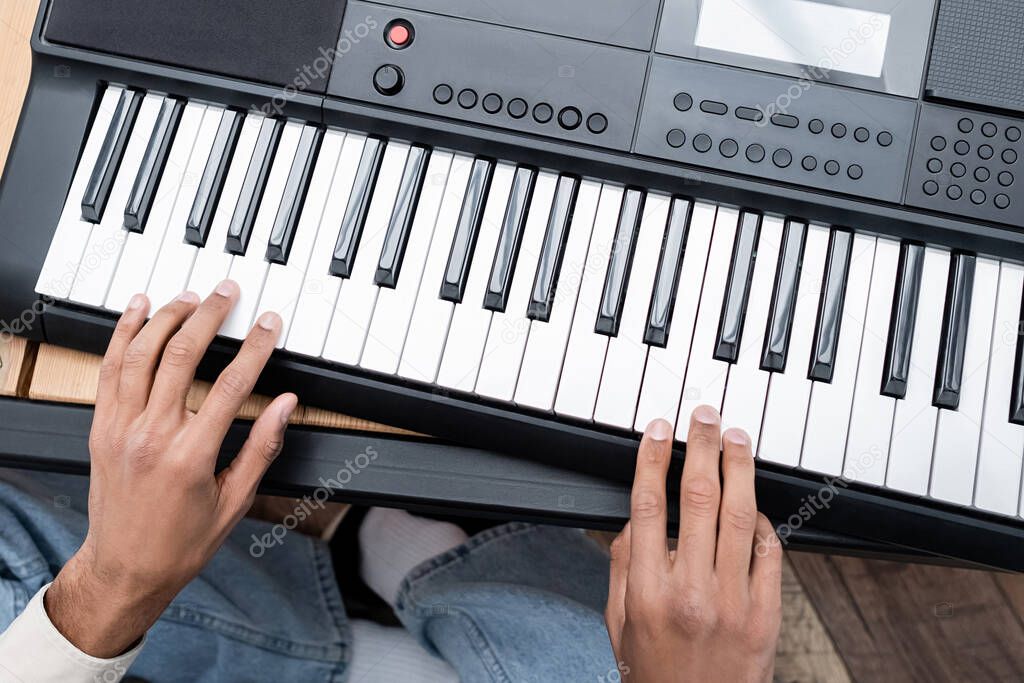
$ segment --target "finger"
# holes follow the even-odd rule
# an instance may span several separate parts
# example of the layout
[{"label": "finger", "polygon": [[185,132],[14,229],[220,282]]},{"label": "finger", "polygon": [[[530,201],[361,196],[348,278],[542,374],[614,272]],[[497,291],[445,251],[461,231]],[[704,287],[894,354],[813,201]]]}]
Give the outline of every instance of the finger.
[{"label": "finger", "polygon": [[94,424],[104,424],[112,418],[116,410],[119,383],[125,351],[144,325],[149,308],[149,299],[143,294],[137,294],[132,297],[114,329],[100,368],[94,417]]},{"label": "finger", "polygon": [[258,377],[272,353],[280,333],[282,322],[277,313],[267,312],[260,317],[247,336],[235,358],[221,373],[192,422],[200,429],[199,433],[218,443],[222,440],[244,401],[248,398]]},{"label": "finger", "polygon": [[720,578],[736,586],[742,586],[745,591],[748,584],[751,556],[751,550],[758,518],[754,485],[755,473],[750,437],[740,429],[728,429],[723,434],[722,468],[724,482],[719,517],[715,569]]},{"label": "finger", "polygon": [[156,368],[167,341],[195,309],[199,298],[194,292],[183,292],[176,299],[159,309],[129,344],[124,354],[118,389],[118,420],[130,421],[144,411],[148,402]]},{"label": "finger", "polygon": [[277,397],[270,405],[265,408],[253,425],[247,439],[239,453],[228,468],[222,471],[219,476],[222,493],[226,500],[231,514],[244,513],[251,504],[259,483],[267,469],[281,451],[288,421],[297,404],[297,398],[294,394],[288,393]]},{"label": "finger", "polygon": [[697,407],[691,416],[685,459],[680,489],[680,528],[676,567],[686,572],[699,581],[710,577],[714,567],[720,492],[719,476],[720,420],[718,412],[710,406],[703,405]]},{"label": "finger", "polygon": [[782,546],[770,521],[762,514],[758,514],[752,553],[752,560],[750,590],[751,596],[755,603],[774,612],[781,609]]},{"label": "finger", "polygon": [[670,462],[673,431],[672,426],[664,419],[656,419],[648,425],[641,441],[637,457],[635,475],[630,500],[631,507],[630,518],[631,533],[630,552],[631,561],[644,570],[636,577],[640,579],[645,574],[660,575],[668,567],[666,478]]},{"label": "finger", "polygon": [[149,403],[150,409],[161,415],[172,410],[182,410],[197,367],[207,349],[238,299],[240,293],[238,285],[230,280],[223,280],[199,306],[167,343],[154,381]]},{"label": "finger", "polygon": [[631,531],[628,521],[622,531],[612,543],[609,549],[610,553],[610,565],[609,590],[605,613],[605,620],[614,651],[618,654],[622,631],[625,621],[625,596],[627,585],[630,557]]}]

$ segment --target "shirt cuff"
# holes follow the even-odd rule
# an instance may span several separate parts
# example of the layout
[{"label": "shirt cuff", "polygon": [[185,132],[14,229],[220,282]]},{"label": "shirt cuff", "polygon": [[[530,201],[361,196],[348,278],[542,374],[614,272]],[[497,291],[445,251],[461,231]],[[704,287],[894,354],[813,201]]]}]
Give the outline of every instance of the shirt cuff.
[{"label": "shirt cuff", "polygon": [[112,659],[102,659],[91,656],[79,650],[55,628],[45,610],[43,598],[51,584],[47,584],[38,591],[24,610],[0,636],[0,682],[13,681],[38,681],[42,683],[92,683],[96,681],[115,683],[123,677],[139,654],[145,642],[145,637],[128,652]]}]

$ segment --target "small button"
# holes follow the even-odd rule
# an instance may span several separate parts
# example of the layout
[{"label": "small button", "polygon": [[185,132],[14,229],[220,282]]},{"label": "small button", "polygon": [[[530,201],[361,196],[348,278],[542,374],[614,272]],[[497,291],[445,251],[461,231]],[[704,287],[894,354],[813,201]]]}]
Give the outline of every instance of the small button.
[{"label": "small button", "polygon": [[724,157],[731,158],[735,156],[738,152],[738,144],[734,139],[726,138],[720,143],[719,150]]},{"label": "small button", "polygon": [[792,155],[786,148],[780,148],[773,153],[772,160],[777,167],[784,168],[788,167],[792,161]]},{"label": "small button", "polygon": [[854,180],[859,180],[863,174],[863,170],[861,166],[857,164],[853,164],[848,167],[847,171],[848,177]]},{"label": "small button", "polygon": [[828,175],[835,175],[840,171],[840,166],[838,162],[834,160],[830,160],[825,163],[824,167],[825,171]]},{"label": "small button", "polygon": [[493,114],[501,110],[503,102],[500,96],[494,93],[490,93],[485,96],[482,101],[483,109],[487,112]]},{"label": "small button", "polygon": [[471,109],[477,104],[477,93],[471,89],[462,89],[458,95],[458,104],[465,109]]},{"label": "small button", "polygon": [[708,114],[719,115],[724,115],[728,110],[727,105],[721,102],[710,100],[703,100],[700,104],[700,110]]},{"label": "small button", "polygon": [[966,173],[966,166],[962,163],[956,162],[951,165],[950,170],[951,175],[955,177],[963,177]]},{"label": "small button", "polygon": [[893,141],[893,137],[891,133],[887,131],[881,131],[877,136],[877,141],[880,146],[887,147],[891,145]]},{"label": "small button", "polygon": [[970,144],[965,140],[960,140],[956,141],[953,148],[956,153],[962,156],[968,154],[970,150]]},{"label": "small button", "polygon": [[679,111],[688,111],[692,106],[693,101],[691,96],[684,92],[676,94],[673,100],[674,107]]},{"label": "small button", "polygon": [[404,76],[401,69],[395,65],[381,65],[375,72],[373,76],[373,84],[376,90],[381,94],[387,96],[392,96],[400,92],[404,84]]},{"label": "small button", "polygon": [[569,106],[561,109],[558,116],[559,125],[565,129],[569,130],[573,130],[579,126],[582,121],[582,116],[580,112],[577,108]]},{"label": "small button", "polygon": [[1014,182],[1014,178],[1013,174],[1007,171],[1003,171],[998,174],[997,179],[999,184],[1005,187],[1009,187]]},{"label": "small button", "polygon": [[696,151],[703,153],[708,151],[712,145],[712,140],[708,135],[701,133],[694,137],[693,142],[693,146]]},{"label": "small button", "polygon": [[763,114],[760,110],[748,107],[739,107],[735,109],[735,117],[749,121],[760,122],[763,118]]},{"label": "small button", "polygon": [[607,129],[608,121],[604,115],[599,113],[594,113],[589,116],[587,120],[587,127],[590,132],[596,134],[602,133]]},{"label": "small button", "polygon": [[997,126],[992,122],[986,122],[982,125],[981,130],[982,134],[987,137],[993,137],[997,134],[998,130]]},{"label": "small button", "polygon": [[765,158],[765,150],[759,143],[753,143],[746,148],[745,155],[748,160],[754,163],[759,163]]},{"label": "small button", "polygon": [[847,129],[845,125],[841,123],[837,123],[832,126],[831,131],[832,135],[837,139],[842,138],[846,135]]},{"label": "small button", "polygon": [[771,123],[777,126],[789,128],[796,128],[799,124],[799,119],[795,116],[787,114],[782,114],[778,113],[771,116]]},{"label": "small button", "polygon": [[669,145],[674,148],[679,148],[685,143],[686,137],[684,132],[679,129],[671,129],[666,136],[666,140]]},{"label": "small button", "polygon": [[974,172],[974,176],[977,181],[982,182],[986,182],[990,177],[990,171],[986,167],[982,166],[976,168]]},{"label": "small button", "polygon": [[1005,132],[1005,136],[1009,141],[1014,142],[1020,140],[1021,136],[1021,131],[1018,127],[1014,126],[1009,126]]},{"label": "small button", "polygon": [[550,121],[553,115],[553,109],[548,103],[539,103],[533,107],[533,117],[535,121],[542,124]]},{"label": "small button", "polygon": [[453,96],[453,90],[448,84],[440,84],[433,90],[433,99],[439,104],[448,104],[451,100]]},{"label": "small button", "polygon": [[1010,202],[1010,198],[1006,194],[1000,193],[995,196],[993,201],[996,207],[1000,209],[1005,209],[1009,206]]},{"label": "small button", "polygon": [[970,133],[973,129],[974,125],[972,120],[966,117],[960,119],[958,123],[958,129],[963,133]]},{"label": "small button", "polygon": [[867,141],[870,137],[870,133],[866,128],[862,127],[857,127],[854,132],[854,136],[855,140],[862,143]]},{"label": "small button", "polygon": [[994,151],[991,146],[986,144],[982,144],[978,149],[978,156],[982,159],[987,160],[993,157]]},{"label": "small button", "polygon": [[817,161],[815,157],[808,155],[803,157],[801,164],[804,170],[809,171],[813,171],[817,166]]},{"label": "small button", "polygon": [[938,136],[934,136],[930,142],[932,149],[936,151],[940,151],[944,150],[946,146],[946,141],[944,137]]},{"label": "small button", "polygon": [[946,193],[949,198],[953,200],[959,200],[963,195],[962,188],[958,185],[952,183],[947,189]]},{"label": "small button", "polygon": [[414,36],[413,28],[406,20],[399,19],[393,21],[388,24],[385,30],[385,42],[393,49],[403,49],[407,47],[412,43]]},{"label": "small button", "polygon": [[527,113],[528,107],[526,101],[521,98],[514,98],[508,102],[507,111],[510,116],[516,119],[520,119]]},{"label": "small button", "polygon": [[932,174],[941,172],[943,165],[941,160],[933,157],[927,161],[927,168],[929,172],[934,173]]},{"label": "small button", "polygon": [[1014,164],[1017,160],[1018,156],[1015,150],[1008,148],[1002,152],[1001,157],[1005,164]]},{"label": "small button", "polygon": [[984,191],[980,189],[976,189],[971,192],[970,196],[971,202],[977,205],[984,203],[987,197]]},{"label": "small button", "polygon": [[808,126],[809,131],[814,134],[819,134],[823,131],[824,127],[824,123],[819,119],[813,119],[809,121]]},{"label": "small button", "polygon": [[923,183],[922,189],[925,194],[930,196],[935,195],[938,191],[939,187],[937,182],[933,180],[928,180]]}]

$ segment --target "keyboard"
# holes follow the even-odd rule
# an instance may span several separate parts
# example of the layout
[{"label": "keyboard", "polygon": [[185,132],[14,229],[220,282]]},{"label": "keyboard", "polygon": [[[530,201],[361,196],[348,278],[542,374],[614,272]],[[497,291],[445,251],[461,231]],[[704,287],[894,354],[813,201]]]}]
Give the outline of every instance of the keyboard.
[{"label": "keyboard", "polygon": [[[655,143],[642,135],[627,145],[676,161],[717,150],[722,168],[675,178],[594,158],[581,165],[578,140],[607,135],[611,148],[620,145],[618,112],[536,104],[445,83],[426,88],[432,104],[456,118],[499,116],[547,128],[531,151],[509,144],[506,130],[476,141],[408,122],[360,102],[343,115],[327,97],[275,111],[219,83],[195,90],[139,68],[112,70],[103,64],[73,67],[68,87],[35,85],[42,100],[74,106],[64,184],[38,178],[48,188],[49,222],[36,222],[30,275],[7,278],[22,298],[42,301],[45,339],[96,351],[133,294],[145,291],[157,308],[187,289],[205,296],[225,277],[238,281],[242,297],[222,328],[215,356],[228,354],[264,311],[279,312],[285,325],[266,380],[272,388],[297,388],[305,401],[520,455],[628,477],[637,438],[649,420],[673,421],[678,450],[684,453],[690,412],[701,403],[721,408],[723,425],[748,431],[759,463],[759,491],[774,519],[793,527],[812,516],[855,534],[986,564],[1022,568],[1024,559],[1007,544],[1024,539],[1024,336],[1020,332],[1024,279],[1014,171],[1024,122],[1018,117],[957,109],[954,135],[931,134],[950,108],[874,94],[887,118],[869,127],[799,120],[793,124],[851,147],[847,160],[831,159],[682,127],[692,111],[717,121],[721,104],[748,128],[757,114],[682,92],[666,98],[676,124],[655,106],[638,119],[674,126]],[[330,80],[370,76],[351,91],[373,104],[412,89],[412,65],[378,64],[378,53],[395,60],[445,20],[407,1],[400,8],[351,2],[345,18],[364,8],[383,36],[339,59],[351,67]],[[928,204],[927,211],[883,205],[894,192],[913,203],[917,155],[943,181],[943,202],[962,189],[968,210]],[[749,176],[726,188],[708,173],[731,169],[734,157],[776,180],[803,173],[811,189],[745,189]],[[18,145],[0,203],[4,219],[23,211],[13,185],[31,170]],[[886,155],[916,138],[907,188]],[[869,189],[881,205],[872,207],[850,189],[867,174],[871,184],[894,168],[900,179]],[[795,116],[765,112],[766,137],[787,133]],[[678,61],[652,63],[649,78],[664,82]],[[464,18],[487,37],[496,19]],[[55,147],[31,132],[31,154]],[[550,151],[552,135],[566,138],[567,150]],[[618,46],[611,57],[628,62],[635,55]],[[20,228],[7,219],[0,227],[8,236]],[[725,66],[692,63],[699,72]]]}]

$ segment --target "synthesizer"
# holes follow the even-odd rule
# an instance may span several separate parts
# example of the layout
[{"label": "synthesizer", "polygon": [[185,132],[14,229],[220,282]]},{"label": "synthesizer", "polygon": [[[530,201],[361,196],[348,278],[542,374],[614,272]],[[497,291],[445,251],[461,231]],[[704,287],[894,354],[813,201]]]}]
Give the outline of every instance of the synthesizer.
[{"label": "synthesizer", "polygon": [[724,426],[747,429],[757,454],[760,502],[777,523],[798,527],[811,518],[829,529],[982,564],[1024,570],[1024,375],[1022,347],[1024,92],[1020,19],[1012,1],[976,4],[962,0],[764,1],[662,0],[525,2],[498,8],[465,0],[278,3],[180,3],[51,0],[40,8],[33,44],[34,74],[0,195],[4,330],[97,352],[133,293],[144,291],[158,307],[187,288],[204,296],[227,276],[239,282],[242,295],[208,361],[212,373],[264,310],[281,313],[285,328],[261,388],[297,390],[303,401],[516,455],[616,477],[628,477],[639,432],[655,417],[670,419],[683,457],[690,410],[704,402],[721,408]]}]

